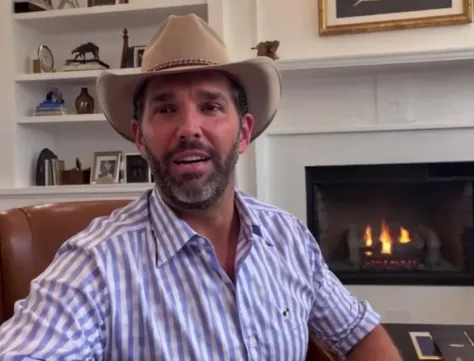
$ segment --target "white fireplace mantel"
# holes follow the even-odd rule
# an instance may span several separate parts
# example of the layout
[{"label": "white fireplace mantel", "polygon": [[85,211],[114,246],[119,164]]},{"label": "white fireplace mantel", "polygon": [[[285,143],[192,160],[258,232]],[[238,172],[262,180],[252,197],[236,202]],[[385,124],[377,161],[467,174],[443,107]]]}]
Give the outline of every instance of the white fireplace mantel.
[{"label": "white fireplace mantel", "polygon": [[474,48],[457,48],[453,49],[428,50],[413,52],[389,52],[359,55],[323,57],[302,59],[296,59],[278,60],[279,69],[284,72],[289,72],[297,70],[310,71],[325,71],[328,69],[333,69],[357,71],[361,69],[368,70],[376,70],[390,69],[394,67],[419,68],[428,65],[455,63],[464,64],[472,63],[474,60]]}]

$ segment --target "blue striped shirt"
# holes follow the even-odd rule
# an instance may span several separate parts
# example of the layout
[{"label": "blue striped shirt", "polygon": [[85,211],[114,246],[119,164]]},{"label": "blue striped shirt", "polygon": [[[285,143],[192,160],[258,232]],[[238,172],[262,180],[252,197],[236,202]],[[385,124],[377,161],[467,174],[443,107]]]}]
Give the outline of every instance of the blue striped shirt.
[{"label": "blue striped shirt", "polygon": [[200,361],[249,360],[296,361],[305,359],[310,331],[340,353],[345,354],[379,323],[379,317],[366,302],[359,302],[347,291],[327,268],[318,245],[304,224],[291,214],[236,191],[236,207],[242,221],[237,250],[235,282],[231,281],[219,265],[210,242],[192,229],[165,205],[154,188],[109,216],[95,219],[87,228],[64,243],[50,266],[32,282],[29,297],[16,303],[14,316],[0,327],[0,360],[44,359],[49,360],[193,360]]}]

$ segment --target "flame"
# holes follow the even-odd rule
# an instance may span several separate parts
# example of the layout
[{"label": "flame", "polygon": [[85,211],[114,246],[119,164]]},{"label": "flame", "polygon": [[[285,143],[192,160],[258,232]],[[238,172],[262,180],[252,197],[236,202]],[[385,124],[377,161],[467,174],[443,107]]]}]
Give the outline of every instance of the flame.
[{"label": "flame", "polygon": [[371,247],[373,244],[372,233],[372,229],[369,224],[369,226],[366,227],[364,237],[364,241],[366,246]]},{"label": "flame", "polygon": [[388,227],[385,222],[385,220],[382,220],[381,231],[379,238],[379,239],[382,244],[381,253],[384,254],[392,254],[392,239],[389,228]]},{"label": "flame", "polygon": [[[390,230],[387,224],[384,219],[382,219],[381,226],[381,231],[379,236],[379,240],[381,243],[381,254],[392,254],[393,240]],[[369,224],[365,229],[364,234],[364,240],[365,246],[370,247],[374,246],[372,228]],[[409,232],[405,227],[400,227],[398,242],[402,244],[406,244],[411,242],[411,237]]]},{"label": "flame", "polygon": [[406,228],[401,227],[400,229],[400,233],[399,242],[403,244],[410,243],[411,241],[410,235],[408,231],[408,230],[404,229]]}]

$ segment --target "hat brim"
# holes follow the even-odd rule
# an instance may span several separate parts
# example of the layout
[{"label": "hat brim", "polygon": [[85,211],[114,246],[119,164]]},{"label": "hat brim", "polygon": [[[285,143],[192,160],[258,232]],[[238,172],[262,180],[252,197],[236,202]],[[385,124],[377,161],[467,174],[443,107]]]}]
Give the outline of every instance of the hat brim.
[{"label": "hat brim", "polygon": [[192,66],[168,69],[155,72],[149,72],[133,74],[118,74],[108,71],[103,71],[99,76],[96,83],[98,101],[107,120],[118,133],[127,140],[134,142],[134,137],[131,130],[131,123],[133,116],[133,97],[138,86],[149,78],[167,74],[214,70],[219,70],[225,72],[241,85],[245,89],[249,113],[255,118],[251,141],[255,139],[269,126],[276,114],[282,90],[280,74],[273,60],[266,57],[258,57],[252,59],[220,65],[210,66]]}]

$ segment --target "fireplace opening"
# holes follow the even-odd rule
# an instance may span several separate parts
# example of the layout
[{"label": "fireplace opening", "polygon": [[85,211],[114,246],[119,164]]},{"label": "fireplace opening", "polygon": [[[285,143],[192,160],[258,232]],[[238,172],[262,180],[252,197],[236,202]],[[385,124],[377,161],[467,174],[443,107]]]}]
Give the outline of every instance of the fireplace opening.
[{"label": "fireplace opening", "polygon": [[329,267],[344,284],[449,285],[474,285],[473,191],[474,162],[454,163],[391,164],[387,165],[326,166],[306,167],[308,226],[318,242]]}]

